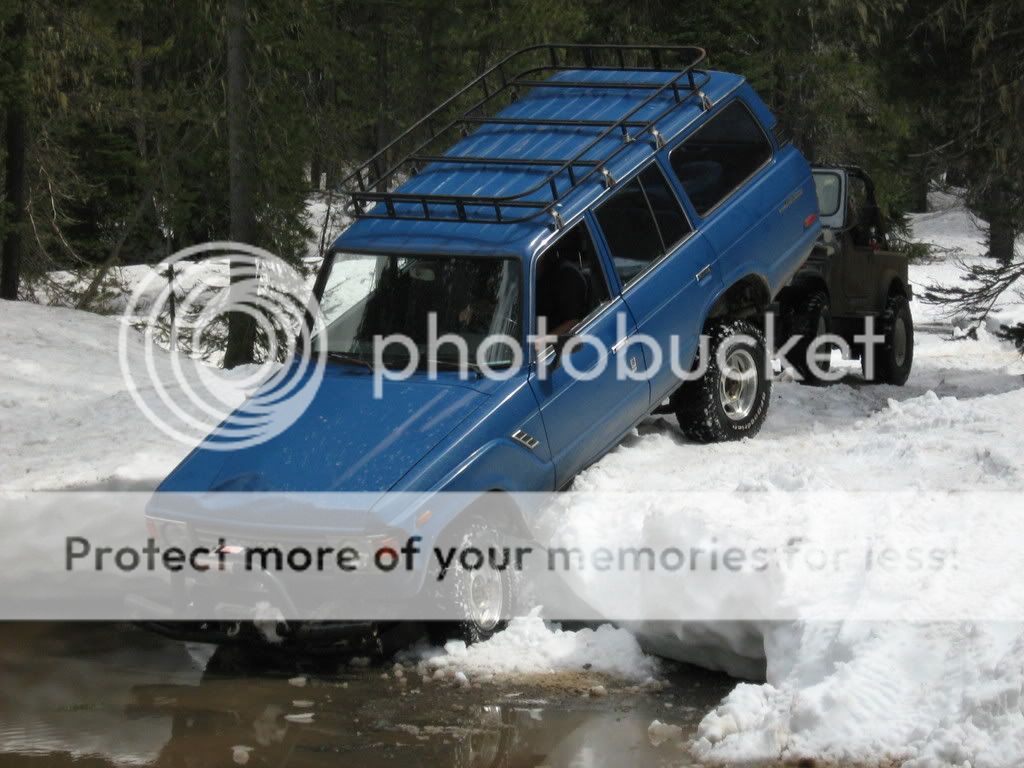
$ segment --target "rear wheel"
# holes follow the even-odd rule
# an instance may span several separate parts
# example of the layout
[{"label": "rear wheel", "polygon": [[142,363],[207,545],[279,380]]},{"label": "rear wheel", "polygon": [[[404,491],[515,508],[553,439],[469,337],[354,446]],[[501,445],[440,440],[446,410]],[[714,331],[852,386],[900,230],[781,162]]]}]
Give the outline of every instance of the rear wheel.
[{"label": "rear wheel", "polygon": [[874,349],[873,370],[869,370],[867,354],[861,353],[862,370],[866,379],[873,383],[885,383],[902,386],[908,378],[913,364],[914,338],[913,322],[909,303],[903,295],[889,296],[885,312],[881,317],[878,330],[883,337],[883,343]]},{"label": "rear wheel", "polygon": [[[821,376],[830,372],[831,345],[820,345],[812,351],[812,347],[817,339],[830,333],[832,324],[829,297],[825,290],[813,290],[801,296],[794,309],[790,324],[790,330],[793,335],[798,335],[799,339],[786,357],[788,362],[799,374],[801,383],[819,385],[827,382]],[[814,364],[810,363],[812,354]]]},{"label": "rear wheel", "polygon": [[766,418],[772,384],[768,376],[766,347],[763,332],[751,323],[743,320],[729,320],[716,323],[709,328],[709,358],[704,375],[700,379],[684,382],[671,400],[681,428],[689,438],[706,443],[740,439],[756,435]]}]

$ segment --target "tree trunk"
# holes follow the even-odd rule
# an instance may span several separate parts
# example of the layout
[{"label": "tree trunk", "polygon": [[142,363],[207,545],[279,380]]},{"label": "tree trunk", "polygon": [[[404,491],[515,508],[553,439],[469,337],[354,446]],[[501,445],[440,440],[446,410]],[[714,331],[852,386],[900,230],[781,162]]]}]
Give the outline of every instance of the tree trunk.
[{"label": "tree trunk", "polygon": [[930,175],[926,167],[912,172],[910,180],[910,211],[923,213],[928,211],[928,193],[930,186]]},{"label": "tree trunk", "polygon": [[16,83],[8,99],[5,132],[6,158],[5,181],[5,197],[9,212],[0,268],[0,298],[10,300],[18,299],[20,267],[24,249],[24,228],[27,216],[27,189],[26,162],[28,139],[24,80],[24,40],[26,33],[26,19],[23,11],[15,16],[8,29],[8,38],[12,51],[11,63]]},{"label": "tree trunk", "polygon": [[[227,17],[227,107],[229,159],[230,237],[235,242],[251,244],[255,235],[253,157],[250,149],[248,95],[247,48],[248,44],[246,0],[228,0],[226,9]],[[256,337],[255,319],[243,312],[236,311],[228,313],[228,335],[224,364],[228,368],[253,362]],[[231,282],[233,291],[240,277],[235,261],[231,263]],[[232,302],[237,304],[241,297],[235,295]]]},{"label": "tree trunk", "polygon": [[980,215],[989,222],[989,232],[988,237],[989,255],[1003,265],[1008,265],[1013,261],[1015,241],[1017,233],[1015,212],[1012,195],[1005,185],[989,185],[975,202],[975,208]]},{"label": "tree trunk", "polygon": [[[389,50],[388,43],[388,37],[385,26],[381,28],[377,36],[377,51],[379,71],[378,78],[378,112],[375,127],[374,141],[375,145],[374,153],[378,152],[386,145],[389,135],[388,120],[390,112],[390,87],[389,76],[390,72],[388,57]],[[389,166],[389,154],[385,152],[376,164],[376,173],[378,181],[376,185],[376,192],[388,192],[387,184],[382,175]]]},{"label": "tree trunk", "polygon": [[1014,257],[1014,248],[1017,234],[1011,223],[1001,218],[993,218],[990,222],[989,239],[989,255],[1004,265],[1009,265]]},{"label": "tree trunk", "polygon": [[135,25],[134,34],[139,47],[137,54],[132,61],[132,97],[136,112],[133,125],[139,157],[142,162],[146,161],[148,157],[146,135],[145,110],[145,89],[143,51],[145,46],[145,42],[142,21],[138,20]]},{"label": "tree trunk", "polygon": [[310,166],[310,186],[313,191],[320,191],[323,171],[319,151],[315,150],[312,155]]}]

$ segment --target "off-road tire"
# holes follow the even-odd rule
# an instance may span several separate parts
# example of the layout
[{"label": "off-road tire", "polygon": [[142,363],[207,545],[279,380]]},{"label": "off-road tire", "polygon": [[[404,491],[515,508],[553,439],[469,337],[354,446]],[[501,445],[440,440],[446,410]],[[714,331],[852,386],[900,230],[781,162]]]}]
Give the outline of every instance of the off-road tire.
[{"label": "off-road tire", "polygon": [[[507,620],[501,619],[485,626],[467,617],[460,621],[433,621],[427,623],[428,637],[433,644],[441,644],[451,639],[463,640],[467,645],[487,640],[507,626]],[[451,537],[452,544],[461,548],[476,547],[485,553],[489,547],[501,548],[507,545],[507,537],[502,535],[500,529],[475,513],[468,513],[467,520],[456,524],[460,526],[460,535]],[[438,600],[449,601],[454,598],[458,603],[456,610],[471,613],[472,587],[470,580],[473,576],[454,563],[445,577],[446,585],[438,587]],[[517,582],[515,570],[509,569],[502,571],[487,569],[499,577],[500,585],[501,615],[512,615],[515,608]],[[451,579],[460,579],[454,590],[450,589]],[[432,571],[427,577],[434,580],[437,573]]]},{"label": "off-road tire", "polygon": [[[818,289],[804,293],[795,305],[789,324],[790,336],[800,336],[798,340],[786,355],[787,361],[800,376],[800,383],[810,385],[821,385],[827,383],[811,366],[808,361],[808,355],[811,346],[818,337],[832,332],[832,322],[829,297],[826,291]],[[830,369],[831,346],[818,350],[822,357],[817,363],[817,368],[826,375]]]},{"label": "off-road tire", "polygon": [[[885,311],[877,320],[876,327],[885,340],[875,349],[873,377],[868,375],[866,356],[861,349],[861,361],[864,378],[870,383],[887,384],[902,386],[907,380],[912,369],[914,342],[913,321],[908,300],[902,295],[889,296]],[[902,324],[902,341],[900,327]]]},{"label": "off-road tire", "polygon": [[[673,396],[672,401],[680,427],[687,437],[705,443],[734,440],[756,436],[764,421],[770,401],[771,387],[764,334],[758,327],[748,321],[735,319],[714,322],[705,330],[709,337],[708,353],[710,358],[703,376],[695,380],[685,381]],[[753,366],[754,374],[752,383],[756,385],[749,409],[741,418],[732,417],[726,412],[725,395],[722,391],[722,375],[718,361],[718,351],[727,346],[726,359],[735,352],[741,352]]]}]

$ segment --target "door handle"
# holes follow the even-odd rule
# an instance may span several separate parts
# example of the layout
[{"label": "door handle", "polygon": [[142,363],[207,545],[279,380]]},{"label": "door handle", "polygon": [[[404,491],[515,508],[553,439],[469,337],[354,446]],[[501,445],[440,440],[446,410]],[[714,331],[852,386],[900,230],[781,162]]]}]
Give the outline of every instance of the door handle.
[{"label": "door handle", "polygon": [[628,335],[620,339],[612,346],[610,350],[612,354],[616,354],[625,344],[628,341],[629,337]]},{"label": "door handle", "polygon": [[696,281],[700,282],[711,274],[711,264],[706,265],[697,272],[695,276]]}]

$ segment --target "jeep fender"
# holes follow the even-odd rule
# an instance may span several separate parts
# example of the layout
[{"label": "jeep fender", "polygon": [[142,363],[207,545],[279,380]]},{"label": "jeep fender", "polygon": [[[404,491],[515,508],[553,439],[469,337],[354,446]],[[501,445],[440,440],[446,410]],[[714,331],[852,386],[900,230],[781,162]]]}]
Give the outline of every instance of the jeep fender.
[{"label": "jeep fender", "polygon": [[894,269],[887,269],[882,274],[878,285],[879,292],[877,297],[876,306],[885,306],[887,301],[891,296],[898,295],[910,299],[911,295],[907,284],[901,275]]}]

